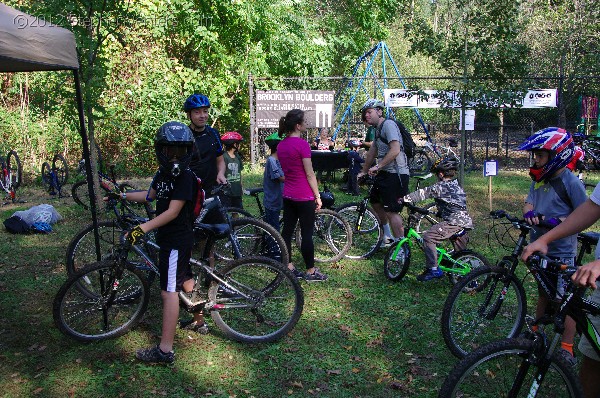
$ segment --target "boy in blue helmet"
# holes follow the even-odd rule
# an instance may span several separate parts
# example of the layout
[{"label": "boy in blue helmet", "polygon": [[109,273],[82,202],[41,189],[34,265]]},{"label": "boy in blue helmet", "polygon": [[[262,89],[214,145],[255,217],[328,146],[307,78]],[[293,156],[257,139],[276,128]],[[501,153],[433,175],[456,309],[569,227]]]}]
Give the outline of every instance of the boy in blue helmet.
[{"label": "boy in blue helmet", "polygon": [[[179,311],[179,291],[189,291],[193,289],[194,281],[189,262],[193,244],[193,201],[197,192],[196,176],[189,168],[192,154],[193,140],[192,132],[185,124],[178,122],[168,122],[159,128],[155,138],[155,151],[160,167],[152,182],[148,192],[129,192],[120,194],[121,198],[136,202],[143,202],[156,199],[156,217],[135,227],[126,238],[135,245],[145,233],[157,229],[156,240],[160,247],[159,260],[161,295],[163,302],[163,318],[161,338],[159,345],[137,351],[136,357],[142,361],[156,363],[172,363],[175,358],[173,346]],[[194,322],[199,328],[205,325],[203,316],[200,312],[194,315]]]},{"label": "boy in blue helmet", "polygon": [[[566,168],[574,154],[574,145],[571,135],[563,129],[555,127],[549,127],[532,134],[518,149],[531,152],[531,160],[530,175],[533,180],[523,208],[523,217],[530,225],[538,225],[542,214],[545,219],[563,220],[577,207],[587,200],[585,189],[579,180]],[[548,256],[571,267],[575,267],[575,257],[577,253],[577,239],[575,234],[555,241],[549,245]],[[573,343],[576,330],[575,323],[571,318],[567,317],[561,344],[561,353],[572,365],[576,363],[573,353]],[[550,301],[557,299],[546,297],[541,290],[536,309],[536,318],[543,316]],[[536,226],[532,231],[531,241],[533,242],[548,230]],[[563,293],[566,282],[560,278],[556,281],[559,292]]]}]

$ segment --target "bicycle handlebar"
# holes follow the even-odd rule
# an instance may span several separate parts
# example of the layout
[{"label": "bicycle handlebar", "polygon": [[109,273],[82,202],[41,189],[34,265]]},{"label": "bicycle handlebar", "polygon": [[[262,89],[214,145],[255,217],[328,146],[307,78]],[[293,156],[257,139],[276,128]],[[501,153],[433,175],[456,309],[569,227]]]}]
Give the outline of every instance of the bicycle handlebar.
[{"label": "bicycle handlebar", "polygon": [[[528,223],[523,219],[512,216],[503,210],[496,210],[490,212],[490,216],[495,219],[505,218],[509,221],[513,223],[519,224],[521,226],[532,228],[536,226],[548,229],[552,229],[559,224],[553,224],[545,220],[541,219],[537,225],[532,225]],[[537,217],[540,218],[544,217],[544,215],[540,213],[536,213]]]},{"label": "bicycle handlebar", "polygon": [[429,214],[433,214],[432,212],[425,208],[423,208],[416,206],[409,202],[401,202],[400,204],[409,208],[409,210],[422,214],[426,215]]},{"label": "bicycle handlebar", "polygon": [[564,271],[568,269],[568,266],[565,264],[556,260],[554,260],[545,255],[544,255],[539,252],[536,252],[529,256],[526,261],[529,266],[549,269],[553,271]]}]

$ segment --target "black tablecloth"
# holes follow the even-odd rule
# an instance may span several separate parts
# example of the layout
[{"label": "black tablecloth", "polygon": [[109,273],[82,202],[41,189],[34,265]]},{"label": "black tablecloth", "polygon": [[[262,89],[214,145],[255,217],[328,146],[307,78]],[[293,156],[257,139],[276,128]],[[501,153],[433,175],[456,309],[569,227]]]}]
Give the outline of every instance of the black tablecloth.
[{"label": "black tablecloth", "polygon": [[346,169],[349,167],[347,151],[316,151],[311,151],[312,164],[315,171],[333,171],[339,169]]}]

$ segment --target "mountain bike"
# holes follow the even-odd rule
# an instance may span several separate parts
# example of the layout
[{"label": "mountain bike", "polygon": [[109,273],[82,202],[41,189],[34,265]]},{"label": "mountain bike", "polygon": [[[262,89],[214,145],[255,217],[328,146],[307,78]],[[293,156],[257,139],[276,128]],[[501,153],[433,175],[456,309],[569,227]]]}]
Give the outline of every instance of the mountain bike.
[{"label": "mountain bike", "polygon": [[[442,334],[446,345],[455,357],[462,358],[472,350],[488,342],[517,336],[520,332],[525,320],[527,300],[522,280],[516,274],[520,256],[526,244],[529,233],[533,227],[524,220],[511,216],[501,209],[490,213],[494,219],[507,218],[520,233],[511,254],[502,258],[495,266],[476,270],[459,281],[451,290],[444,304],[441,321]],[[577,235],[581,245],[575,264],[580,265],[584,255],[589,252],[597,244],[599,235],[595,233],[584,233]],[[546,286],[551,279],[557,277],[557,272],[551,273],[547,270],[527,269],[535,278]],[[547,287],[547,297],[556,297],[555,282],[552,289]],[[554,226],[543,222],[539,225],[549,228]]]},{"label": "mountain bike", "polygon": [[[418,207],[406,202],[404,204],[408,210],[408,221],[405,227],[405,237],[397,241],[390,246],[384,260],[384,273],[387,278],[393,281],[400,281],[406,274],[410,265],[412,249],[414,245],[424,251],[424,240],[414,227],[420,218],[414,214],[419,213],[423,215],[427,215],[431,214],[430,210]],[[470,272],[479,268],[485,267],[489,267],[489,263],[483,255],[471,250],[447,250],[443,248],[437,247],[438,261],[438,266],[442,271],[446,272],[451,283],[455,284],[462,278]],[[455,246],[456,239],[468,232],[464,229],[448,239]]]},{"label": "mountain bike", "polygon": [[[275,341],[286,335],[296,324],[302,313],[304,301],[303,291],[294,275],[285,266],[269,258],[252,256],[237,259],[213,268],[209,266],[208,256],[211,248],[207,247],[199,260],[191,259],[195,275],[195,283],[192,292],[179,292],[181,306],[190,313],[202,311],[210,315],[217,326],[227,337],[241,342],[258,343]],[[85,265],[62,285],[53,301],[53,314],[55,325],[63,334],[80,341],[98,341],[123,335],[138,324],[147,309],[150,293],[148,280],[145,273],[159,274],[155,260],[143,250],[144,245],[152,245],[157,252],[159,247],[149,239],[142,245],[133,246],[126,242],[117,246],[113,254],[103,260]],[[212,242],[225,231],[217,225],[197,225],[197,231],[208,236]],[[138,257],[145,259],[143,264],[132,264],[129,260],[131,250],[135,250]],[[124,235],[120,235],[120,241],[125,242]]]},{"label": "mountain bike", "polygon": [[[384,234],[383,227],[379,221],[378,216],[369,204],[370,195],[375,181],[374,177],[366,175],[358,183],[367,186],[367,191],[363,199],[359,202],[346,203],[336,208],[336,212],[348,221],[352,229],[352,245],[345,258],[356,259],[365,259],[370,257],[376,253],[382,245]],[[434,202],[425,206],[430,212],[425,215],[419,214],[418,219],[414,226],[416,231],[420,233],[424,227],[428,228],[438,222],[433,215],[437,212],[437,208]],[[420,184],[425,180],[432,176],[432,173],[422,176],[411,176],[417,180],[415,189],[419,189]]]},{"label": "mountain bike", "polygon": [[43,162],[41,169],[41,174],[42,184],[48,193],[53,196],[58,194],[58,198],[62,197],[62,188],[67,182],[69,174],[68,166],[66,160],[62,155],[58,153],[54,155],[52,162],[52,166],[47,162]]},{"label": "mountain bike", "polygon": [[[457,363],[445,380],[439,393],[439,398],[468,397],[561,397],[583,397],[581,386],[572,366],[558,353],[566,316],[574,318],[578,329],[588,338],[598,355],[600,355],[600,343],[597,337],[600,333],[594,326],[589,318],[600,316],[600,306],[585,297],[586,288],[576,287],[569,283],[558,310],[554,316],[546,316],[534,321],[532,325],[553,325],[555,334],[551,341],[541,326],[534,332],[530,329],[520,338],[510,338],[488,343],[469,354]],[[527,268],[538,271],[541,275],[550,272],[562,272],[566,266],[539,254],[535,254],[526,261]],[[539,286],[545,289],[544,285],[538,280]]]},{"label": "mountain bike", "polygon": [[[217,195],[206,199],[200,214],[194,223],[194,232],[198,241],[214,250],[216,259],[227,260],[254,255],[261,255],[285,264],[289,263],[289,255],[282,237],[275,229],[264,221],[252,218],[231,218],[227,216],[226,210]],[[132,202],[112,199],[107,202],[107,206],[115,215],[114,220],[99,222],[98,227],[101,249],[101,255],[104,257],[112,255],[114,249],[118,244],[120,233],[148,220],[155,213],[150,207],[146,207],[146,215],[139,215],[136,208],[131,207]],[[74,274],[85,264],[98,261],[96,253],[93,224],[89,224],[77,233],[68,245],[65,262],[67,271],[70,275]],[[205,216],[213,209],[220,212],[223,220],[223,224],[216,224],[212,227],[203,223]],[[217,228],[212,237],[219,237],[215,242],[208,242],[206,238],[200,231],[210,228]],[[213,192],[218,193],[222,187],[218,186]]]},{"label": "mountain bike", "polygon": [[[124,192],[137,190],[136,188],[127,182],[119,183],[115,177],[114,165],[109,165],[110,175],[98,171],[98,176],[102,192],[99,194],[103,196],[112,191]],[[87,180],[83,180],[73,184],[71,191],[72,196],[75,202],[87,210],[90,202]]]},{"label": "mountain bike", "polygon": [[[458,148],[459,145],[457,140],[453,138],[449,138],[447,141],[447,146],[437,144],[433,141],[426,141],[422,147],[416,151],[414,157],[409,162],[409,168],[411,175],[428,173],[435,160],[445,157],[450,156],[460,159],[461,157],[457,154],[453,148]],[[474,157],[470,151],[466,151],[464,162],[466,170],[474,170],[476,167]]]},{"label": "mountain bike", "polygon": [[[314,258],[315,262],[322,263],[326,263],[338,261],[345,256],[352,246],[352,228],[348,222],[339,214],[334,210],[327,208],[322,208],[316,212],[313,239],[315,251]],[[252,188],[244,191],[245,195],[253,196],[255,198],[261,219],[264,215],[264,208],[260,199],[260,194],[264,192],[263,188]],[[295,237],[294,239],[297,247],[301,247],[301,236],[300,229],[296,227]],[[229,208],[228,212],[235,211],[236,209]]]},{"label": "mountain bike", "polygon": [[10,150],[5,158],[0,156],[0,189],[4,191],[5,193],[4,199],[9,199],[13,204],[16,200],[16,191],[22,183],[22,166],[16,151]]}]

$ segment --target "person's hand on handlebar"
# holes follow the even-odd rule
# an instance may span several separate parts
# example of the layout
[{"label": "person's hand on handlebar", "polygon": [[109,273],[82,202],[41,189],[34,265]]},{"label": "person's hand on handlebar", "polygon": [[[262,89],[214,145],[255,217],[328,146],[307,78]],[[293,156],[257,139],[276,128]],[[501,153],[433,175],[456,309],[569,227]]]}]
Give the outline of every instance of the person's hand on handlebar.
[{"label": "person's hand on handlebar", "polygon": [[531,243],[525,247],[521,256],[521,260],[525,262],[534,252],[539,252],[542,254],[546,255],[548,251],[548,244],[540,237],[535,241]]},{"label": "person's hand on handlebar", "polygon": [[540,219],[538,215],[535,211],[531,210],[530,210],[523,214],[523,216],[524,220],[530,225],[538,225],[540,221]]},{"label": "person's hand on handlebar", "polygon": [[571,278],[574,283],[580,286],[585,287],[597,288],[597,279],[600,278],[600,260],[596,260],[586,264],[578,268]]}]

